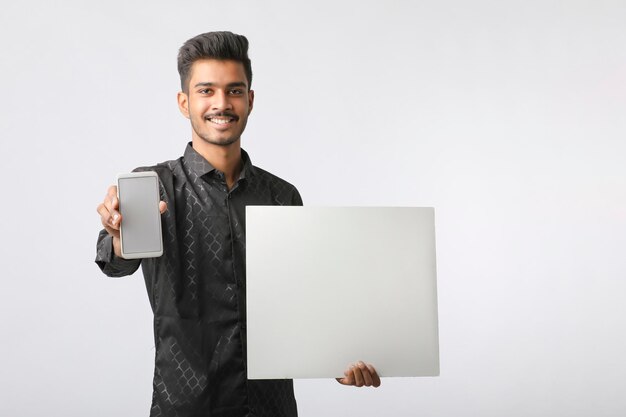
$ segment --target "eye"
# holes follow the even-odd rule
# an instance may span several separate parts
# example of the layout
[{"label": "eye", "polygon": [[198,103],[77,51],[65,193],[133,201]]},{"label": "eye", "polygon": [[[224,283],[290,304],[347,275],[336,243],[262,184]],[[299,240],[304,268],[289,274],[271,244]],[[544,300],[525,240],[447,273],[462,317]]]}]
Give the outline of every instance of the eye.
[{"label": "eye", "polygon": [[229,90],[229,94],[234,95],[241,95],[243,94],[243,90],[238,88],[234,88]]},{"label": "eye", "polygon": [[207,95],[212,93],[212,90],[209,88],[205,88],[198,91],[199,94]]}]

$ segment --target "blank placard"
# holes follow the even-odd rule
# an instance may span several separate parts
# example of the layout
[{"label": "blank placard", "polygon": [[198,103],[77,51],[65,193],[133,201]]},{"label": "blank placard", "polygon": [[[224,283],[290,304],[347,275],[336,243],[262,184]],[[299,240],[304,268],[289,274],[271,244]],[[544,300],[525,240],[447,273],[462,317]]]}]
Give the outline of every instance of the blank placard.
[{"label": "blank placard", "polygon": [[349,207],[310,207],[248,206],[246,212],[248,378],[253,379],[305,378],[341,377],[347,365],[358,360],[373,363],[381,376],[435,376],[439,374],[434,212],[433,208]]}]

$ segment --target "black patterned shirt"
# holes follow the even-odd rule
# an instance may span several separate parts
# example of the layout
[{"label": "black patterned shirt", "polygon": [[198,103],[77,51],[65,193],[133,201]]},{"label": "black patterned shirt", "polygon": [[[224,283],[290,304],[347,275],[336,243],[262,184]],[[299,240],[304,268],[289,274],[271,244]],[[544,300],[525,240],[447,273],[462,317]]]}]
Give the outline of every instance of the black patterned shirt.
[{"label": "black patterned shirt", "polygon": [[242,169],[239,179],[229,192],[223,173],[217,170],[188,144],[183,157],[151,167],[139,168],[135,171],[154,170],[159,175],[162,200],[167,203],[168,209],[162,216],[164,251],[162,257],[139,260],[125,260],[114,256],[111,237],[103,229],[98,237],[96,262],[107,276],[116,277],[132,274],[141,264],[149,299],[154,315],[154,331],[156,352],[151,417],[164,416],[172,417],[263,416],[297,416],[292,380],[246,380],[245,228],[245,207],[249,205],[302,205],[302,200],[296,188],[285,181],[251,164],[248,156],[242,149]]}]

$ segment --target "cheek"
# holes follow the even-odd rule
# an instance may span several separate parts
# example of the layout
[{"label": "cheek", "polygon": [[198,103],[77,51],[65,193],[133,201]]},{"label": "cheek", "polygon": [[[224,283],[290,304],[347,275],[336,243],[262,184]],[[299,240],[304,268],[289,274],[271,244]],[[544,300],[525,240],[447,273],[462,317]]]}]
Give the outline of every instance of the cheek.
[{"label": "cheek", "polygon": [[195,112],[202,111],[207,106],[208,102],[209,101],[204,98],[200,97],[194,97],[194,99],[190,100],[189,105],[190,110]]},{"label": "cheek", "polygon": [[190,108],[190,111],[193,116],[201,119],[206,111],[205,107],[202,104],[204,103],[195,103],[195,105],[194,106]]}]

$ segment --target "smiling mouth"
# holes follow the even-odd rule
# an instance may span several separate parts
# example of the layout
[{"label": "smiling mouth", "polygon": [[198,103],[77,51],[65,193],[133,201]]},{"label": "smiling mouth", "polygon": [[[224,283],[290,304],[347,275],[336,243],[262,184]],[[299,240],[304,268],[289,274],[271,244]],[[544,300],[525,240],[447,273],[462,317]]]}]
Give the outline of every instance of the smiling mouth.
[{"label": "smiling mouth", "polygon": [[237,117],[228,115],[212,115],[214,116],[209,116],[205,117],[205,120],[218,125],[225,125],[233,122],[237,120]]}]

